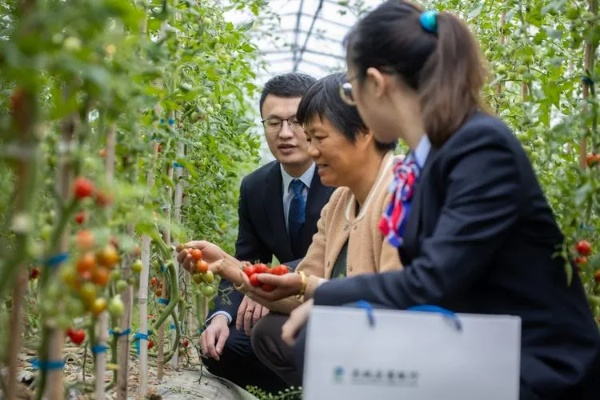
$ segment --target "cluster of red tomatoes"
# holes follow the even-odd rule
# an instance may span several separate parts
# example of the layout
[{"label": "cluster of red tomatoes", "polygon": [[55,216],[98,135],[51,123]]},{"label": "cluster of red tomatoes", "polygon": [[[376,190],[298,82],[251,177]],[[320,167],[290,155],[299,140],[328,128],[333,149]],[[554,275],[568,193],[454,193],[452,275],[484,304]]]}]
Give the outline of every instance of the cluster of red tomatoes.
[{"label": "cluster of red tomatoes", "polygon": [[[576,243],[575,248],[577,255],[574,260],[575,264],[579,267],[587,265],[589,260],[588,259],[592,252],[592,248],[590,243],[586,240],[581,240]],[[597,283],[600,283],[600,270],[595,271],[594,278]]]},{"label": "cluster of red tomatoes", "polygon": [[279,265],[270,267],[265,264],[261,263],[255,264],[249,264],[243,267],[243,271],[249,279],[251,285],[256,287],[261,286],[262,290],[269,292],[274,290],[273,286],[269,284],[262,284],[258,279],[258,274],[265,273],[276,275],[284,275],[290,272],[287,266],[283,265]]},{"label": "cluster of red tomatoes", "polygon": [[600,165],[600,154],[590,153],[589,152],[586,156],[586,162],[587,166],[591,168],[592,167],[599,165]]}]

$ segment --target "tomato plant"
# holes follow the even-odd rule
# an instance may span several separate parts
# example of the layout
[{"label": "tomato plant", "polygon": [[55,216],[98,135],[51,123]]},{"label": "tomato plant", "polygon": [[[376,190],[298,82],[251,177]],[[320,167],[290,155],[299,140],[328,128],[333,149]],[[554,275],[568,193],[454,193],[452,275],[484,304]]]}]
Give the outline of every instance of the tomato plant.
[{"label": "tomato plant", "polygon": [[[251,131],[256,106],[249,101],[256,93],[254,63],[257,53],[247,36],[248,26],[236,26],[224,19],[224,7],[217,3],[166,1],[133,2],[80,0],[73,2],[3,2],[0,7],[0,146],[18,151],[1,153],[0,174],[0,245],[0,297],[7,298],[21,270],[31,275],[28,299],[40,303],[39,315],[24,327],[25,333],[35,332],[38,356],[41,361],[61,360],[64,331],[75,318],[82,319],[91,331],[108,332],[109,324],[122,329],[147,329],[140,321],[124,327],[125,316],[131,316],[133,303],[125,300],[136,288],[140,297],[147,296],[148,261],[169,259],[168,241],[188,237],[201,237],[226,243],[231,251],[234,242],[237,190],[242,168],[257,161],[259,139]],[[163,274],[167,287],[156,289],[169,296],[165,310],[155,310],[159,315],[151,329],[155,330],[167,321],[177,326],[177,338],[166,338],[176,349],[165,353],[165,360],[178,354],[180,328],[187,322],[192,293],[179,289],[178,275],[169,263],[160,263],[157,273]],[[36,381],[38,398],[63,399],[62,370],[40,371]],[[94,359],[109,357],[113,365],[117,359],[117,336],[87,335],[90,347],[109,345],[109,351],[95,355]],[[12,345],[1,346],[0,358],[7,359],[5,351],[19,351],[21,333],[17,330],[6,336]],[[200,277],[204,294],[214,296],[218,282],[211,273]],[[258,10],[259,1],[235,2],[236,7]],[[96,391],[103,389],[104,379],[98,379]],[[7,397],[16,397],[10,383]]]}]

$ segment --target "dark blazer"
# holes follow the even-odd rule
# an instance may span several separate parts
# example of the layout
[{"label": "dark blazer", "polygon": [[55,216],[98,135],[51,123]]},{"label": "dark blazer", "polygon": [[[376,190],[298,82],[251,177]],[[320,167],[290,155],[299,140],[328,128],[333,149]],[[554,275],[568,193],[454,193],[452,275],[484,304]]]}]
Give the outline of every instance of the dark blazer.
[{"label": "dark blazer", "polygon": [[[312,179],[306,202],[306,209],[305,222],[301,235],[303,240],[300,253],[294,254],[290,245],[284,218],[283,201],[283,184],[279,162],[273,161],[257,169],[242,180],[238,207],[239,219],[238,237],[236,243],[236,259],[244,261],[270,263],[274,256],[282,263],[294,268],[305,254],[312,241],[313,236],[317,230],[317,222],[320,217],[321,210],[328,201],[334,188],[323,186],[316,171]],[[243,295],[236,291],[232,291],[228,297],[230,302],[225,301],[220,295],[215,300],[215,306],[210,315],[218,311],[227,311],[235,319]],[[230,282],[223,280],[219,287],[223,290],[233,287]]]},{"label": "dark blazer", "polygon": [[563,238],[526,154],[517,138],[499,119],[477,112],[437,151],[432,148],[417,187],[406,226],[403,245],[399,250],[404,270],[331,281],[320,286],[315,293],[315,305],[341,305],[361,299],[388,307],[403,309],[420,304],[433,304],[458,312],[469,313],[517,315],[522,319],[521,381],[533,394],[526,398],[555,399],[600,399],[600,384],[589,384],[593,377],[600,380],[600,334],[591,314],[578,274],[573,272],[573,282],[568,286],[564,259],[554,256]]}]

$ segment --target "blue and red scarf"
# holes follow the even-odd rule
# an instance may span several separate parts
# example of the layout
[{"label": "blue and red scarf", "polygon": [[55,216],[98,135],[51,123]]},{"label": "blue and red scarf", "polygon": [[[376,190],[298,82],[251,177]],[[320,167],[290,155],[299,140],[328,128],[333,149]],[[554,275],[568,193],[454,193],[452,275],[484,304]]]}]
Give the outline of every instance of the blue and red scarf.
[{"label": "blue and red scarf", "polygon": [[394,173],[394,181],[390,184],[389,191],[392,195],[390,202],[383,215],[379,223],[379,229],[387,241],[394,247],[398,247],[402,244],[405,225],[409,214],[411,200],[415,190],[415,185],[418,180],[420,170],[411,153],[403,160],[397,160],[393,167]]}]

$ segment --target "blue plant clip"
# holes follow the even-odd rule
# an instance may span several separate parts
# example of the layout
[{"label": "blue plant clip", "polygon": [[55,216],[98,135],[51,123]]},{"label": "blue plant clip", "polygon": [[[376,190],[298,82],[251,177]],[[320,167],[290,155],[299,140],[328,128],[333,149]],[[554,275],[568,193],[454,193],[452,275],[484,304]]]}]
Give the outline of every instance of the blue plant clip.
[{"label": "blue plant clip", "polygon": [[423,29],[429,32],[433,33],[437,33],[437,16],[438,12],[433,10],[428,11],[421,12],[420,19],[420,23]]},{"label": "blue plant clip", "polygon": [[69,257],[68,253],[64,252],[66,253],[60,253],[51,257],[50,257],[43,263],[48,267],[55,267],[65,262]]},{"label": "blue plant clip", "polygon": [[65,362],[61,360],[62,361],[40,361],[39,359],[35,358],[30,361],[31,364],[34,369],[40,369],[41,371],[56,370],[61,370],[65,367]]},{"label": "blue plant clip", "polygon": [[108,347],[109,346],[103,345],[96,345],[91,348],[92,353],[95,354],[105,353],[107,351]]}]

